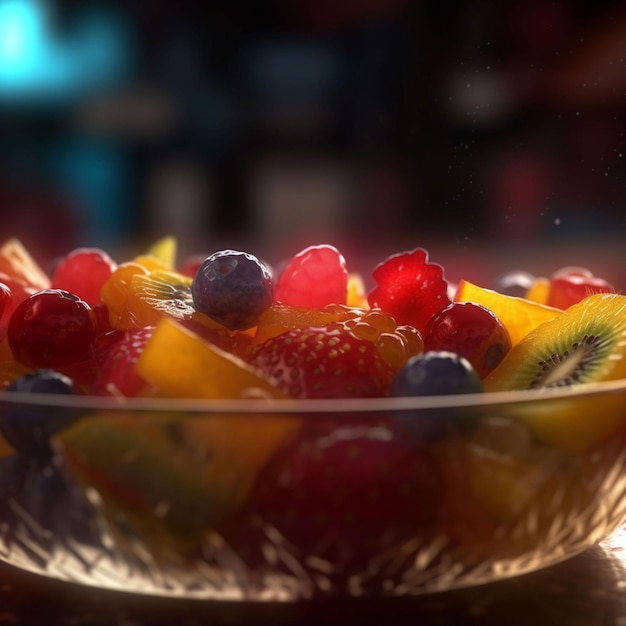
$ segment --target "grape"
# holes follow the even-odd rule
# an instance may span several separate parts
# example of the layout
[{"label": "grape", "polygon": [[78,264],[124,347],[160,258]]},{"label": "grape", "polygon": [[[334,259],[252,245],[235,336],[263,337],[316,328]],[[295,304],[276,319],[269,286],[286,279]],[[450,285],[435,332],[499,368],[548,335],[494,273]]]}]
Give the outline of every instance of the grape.
[{"label": "grape", "polygon": [[[0,430],[6,439],[18,452],[35,458],[46,459],[50,457],[51,451],[49,440],[54,433],[70,425],[76,418],[72,411],[65,407],[28,405],[16,403],[9,405],[0,416]],[[26,393],[33,393],[73,395],[78,393],[73,381],[69,377],[49,369],[40,369],[28,373],[17,379],[8,387],[7,391]]]},{"label": "grape", "polygon": [[230,250],[224,250],[209,256],[200,266],[194,277],[192,285],[192,299],[197,310],[231,330],[244,330],[253,327],[258,318],[273,302],[273,281],[269,269],[252,254]]},{"label": "grape", "polygon": [[14,311],[9,321],[7,336],[12,353],[17,361],[31,368],[55,368],[73,364],[85,358],[90,352],[98,333],[98,326],[95,314],[89,305],[73,294],[62,290],[49,289],[37,292],[19,304]]},{"label": "grape", "polygon": [[429,351],[449,351],[464,357],[471,363],[481,378],[485,377],[500,363],[512,346],[508,331],[495,314],[485,307],[471,302],[453,302],[434,316],[427,325],[424,335],[424,350]]}]

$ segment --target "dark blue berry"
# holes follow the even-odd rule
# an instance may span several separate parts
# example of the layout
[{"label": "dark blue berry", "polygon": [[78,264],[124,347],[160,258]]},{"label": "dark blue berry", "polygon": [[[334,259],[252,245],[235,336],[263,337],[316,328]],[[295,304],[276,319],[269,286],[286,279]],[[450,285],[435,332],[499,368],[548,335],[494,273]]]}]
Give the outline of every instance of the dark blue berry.
[{"label": "dark blue berry", "polygon": [[83,490],[65,476],[64,468],[52,462],[43,465],[21,455],[0,458],[0,522],[3,526],[3,541],[19,547],[23,556],[39,569],[45,569],[49,555],[58,554],[64,549],[74,551],[81,544],[99,546],[99,531],[94,511]]},{"label": "dark blue berry", "polygon": [[464,358],[453,353],[441,351],[429,351],[411,358],[397,374],[392,385],[391,396],[427,396],[472,393],[481,393],[483,389],[482,381],[473,366]]},{"label": "dark blue berry", "polygon": [[[8,442],[20,453],[39,459],[48,459],[51,455],[50,439],[53,434],[71,424],[77,417],[74,411],[67,407],[12,402],[7,400],[3,405],[0,417],[0,431]],[[72,395],[78,393],[73,381],[68,377],[54,370],[43,369],[33,371],[17,379],[8,387],[7,391],[36,394]]]},{"label": "dark blue berry", "polygon": [[260,315],[273,303],[273,282],[270,270],[253,255],[243,252],[224,250],[210,255],[199,267],[193,280],[192,295],[195,309],[231,330],[244,330],[254,326]]},{"label": "dark blue berry", "polygon": [[[392,384],[391,395],[398,397],[444,396],[454,394],[479,393],[483,391],[482,381],[473,366],[464,358],[454,353],[442,351],[429,351],[411,358],[397,374]],[[401,431],[422,440],[431,441],[441,439],[452,431],[465,432],[472,429],[475,418],[473,410],[451,409],[418,409],[395,413],[397,425]]]}]

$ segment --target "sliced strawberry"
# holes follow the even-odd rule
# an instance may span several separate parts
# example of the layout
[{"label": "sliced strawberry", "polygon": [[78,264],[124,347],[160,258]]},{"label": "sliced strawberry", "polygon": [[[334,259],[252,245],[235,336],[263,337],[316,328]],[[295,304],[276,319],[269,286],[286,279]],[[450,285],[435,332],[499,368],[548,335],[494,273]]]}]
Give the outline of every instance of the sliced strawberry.
[{"label": "sliced strawberry", "polygon": [[345,425],[323,433],[321,428],[303,433],[292,444],[281,451],[259,476],[246,508],[229,526],[224,536],[252,570],[262,572],[271,544],[277,550],[288,551],[292,559],[299,560],[300,567],[306,568],[308,555],[329,564],[338,584],[347,583],[350,575],[364,571],[368,564],[388,562],[400,557],[399,547],[406,542],[415,541],[418,546],[435,530],[440,507],[441,481],[438,469],[427,448],[405,443],[386,425]]},{"label": "sliced strawberry", "polygon": [[328,245],[319,245],[306,248],[294,256],[280,274],[276,283],[274,293],[276,301],[286,305],[314,308],[321,308],[329,304],[345,304],[347,299],[348,283],[348,274],[344,257],[335,247]]},{"label": "sliced strawberry", "polygon": [[145,346],[154,331],[154,327],[145,327],[137,330],[113,331],[113,333],[119,333],[119,337],[102,362],[99,372],[93,384],[91,393],[95,395],[122,396],[131,397],[136,396],[148,385],[135,370],[135,365]]},{"label": "sliced strawberry", "polygon": [[320,328],[295,329],[268,340],[253,350],[248,359],[252,365],[275,382],[283,392],[294,398],[334,398],[381,397],[387,395],[396,370],[383,359],[372,342],[356,337],[344,329],[319,327]]},{"label": "sliced strawberry", "polygon": [[427,251],[418,248],[412,251],[393,255],[374,268],[373,275],[377,285],[368,295],[368,301],[371,307],[379,307],[393,316],[398,324],[415,326],[423,335],[426,326],[431,317],[451,302],[448,293],[448,286],[443,274],[443,267],[429,262]]}]

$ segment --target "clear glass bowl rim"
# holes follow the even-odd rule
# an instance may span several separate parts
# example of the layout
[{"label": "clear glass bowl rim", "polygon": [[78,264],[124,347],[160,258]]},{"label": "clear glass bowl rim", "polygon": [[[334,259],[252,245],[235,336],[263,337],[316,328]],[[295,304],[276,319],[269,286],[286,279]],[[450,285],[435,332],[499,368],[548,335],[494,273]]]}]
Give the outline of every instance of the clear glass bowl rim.
[{"label": "clear glass bowl rim", "polygon": [[538,403],[562,400],[573,400],[625,393],[624,405],[626,409],[626,378],[567,387],[438,396],[369,398],[347,399],[263,399],[259,398],[231,399],[162,398],[150,397],[127,398],[73,395],[61,395],[0,391],[0,409],[3,404],[18,404],[26,406],[66,408],[70,410],[161,412],[177,411],[192,414],[220,413],[257,414],[285,414],[322,413],[331,414],[397,412],[427,410],[468,409]]}]

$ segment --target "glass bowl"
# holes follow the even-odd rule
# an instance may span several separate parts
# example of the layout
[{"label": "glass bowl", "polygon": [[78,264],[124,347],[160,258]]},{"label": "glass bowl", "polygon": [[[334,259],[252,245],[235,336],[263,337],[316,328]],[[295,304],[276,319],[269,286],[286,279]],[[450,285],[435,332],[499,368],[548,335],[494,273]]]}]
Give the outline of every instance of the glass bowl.
[{"label": "glass bowl", "polygon": [[5,445],[0,464],[0,560],[49,577],[90,586],[164,596],[243,601],[295,601],[324,597],[407,596],[481,584],[536,570],[572,556],[592,546],[626,522],[626,380],[575,388],[443,397],[352,400],[271,401],[258,399],[216,401],[135,399],[131,400],[0,393],[0,418],[21,453]]}]

